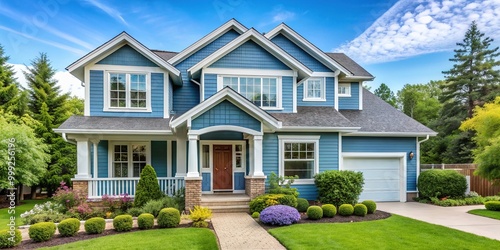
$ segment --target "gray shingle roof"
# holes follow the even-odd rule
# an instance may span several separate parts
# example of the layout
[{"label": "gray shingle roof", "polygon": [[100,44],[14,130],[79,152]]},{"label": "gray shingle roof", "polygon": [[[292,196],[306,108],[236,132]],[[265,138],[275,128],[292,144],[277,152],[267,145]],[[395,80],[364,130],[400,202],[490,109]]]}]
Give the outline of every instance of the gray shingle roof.
[{"label": "gray shingle roof", "polygon": [[151,50],[152,52],[161,57],[164,61],[168,61],[171,58],[178,54],[178,52],[165,51],[161,50]]},{"label": "gray shingle roof", "polygon": [[356,127],[340,113],[331,107],[297,107],[297,113],[269,113],[274,117],[280,121],[281,121],[283,126],[288,126],[295,127],[299,126],[316,127],[334,127],[338,128],[343,127]]},{"label": "gray shingle roof", "polygon": [[118,117],[107,117],[85,116],[72,116],[62,124],[61,124],[57,130],[112,130],[129,131],[137,130],[148,131],[163,131],[170,130],[169,123],[169,119],[157,118],[140,118]]},{"label": "gray shingle roof", "polygon": [[422,133],[435,134],[435,132],[393,107],[367,90],[363,88],[363,110],[342,110],[339,112],[343,115],[355,125],[361,127],[360,132],[377,132],[410,133]]},{"label": "gray shingle roof", "polygon": [[326,54],[338,63],[345,67],[348,70],[355,76],[373,77],[373,75],[372,75],[362,67],[349,57],[343,53],[326,53]]}]

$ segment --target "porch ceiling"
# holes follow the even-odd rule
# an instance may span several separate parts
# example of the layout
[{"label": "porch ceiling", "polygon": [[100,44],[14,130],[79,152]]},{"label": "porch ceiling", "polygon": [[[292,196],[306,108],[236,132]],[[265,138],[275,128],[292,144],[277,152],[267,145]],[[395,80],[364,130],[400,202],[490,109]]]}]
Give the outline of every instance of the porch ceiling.
[{"label": "porch ceiling", "polygon": [[104,133],[108,134],[119,133],[127,133],[131,134],[135,133],[142,134],[160,134],[171,133],[168,119],[160,118],[147,118],[115,117],[77,116],[72,116],[64,122],[59,128],[55,129],[55,132],[62,133],[84,134],[89,133]]}]

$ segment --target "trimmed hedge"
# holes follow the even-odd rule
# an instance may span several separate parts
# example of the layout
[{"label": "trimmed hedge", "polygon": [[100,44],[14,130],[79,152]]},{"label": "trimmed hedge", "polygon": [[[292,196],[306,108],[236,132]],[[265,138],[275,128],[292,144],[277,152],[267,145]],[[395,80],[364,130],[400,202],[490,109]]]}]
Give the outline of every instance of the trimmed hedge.
[{"label": "trimmed hedge", "polygon": [[117,215],[113,220],[113,226],[115,230],[119,232],[130,231],[132,228],[133,223],[132,216],[130,215]]},{"label": "trimmed hedge", "polygon": [[487,201],[489,202],[485,202],[485,207],[487,210],[496,211],[500,211],[500,201]]},{"label": "trimmed hedge", "polygon": [[307,214],[308,218],[314,220],[318,220],[322,218],[323,216],[323,211],[321,207],[317,206],[310,206],[307,210]]},{"label": "trimmed hedge", "polygon": [[250,211],[251,213],[255,212],[259,212],[259,213],[267,207],[275,205],[285,205],[293,207],[297,207],[297,199],[296,197],[292,195],[278,194],[265,194],[257,197],[252,200],[251,201],[249,207],[250,205]]},{"label": "trimmed hedge", "polygon": [[252,215],[252,219],[253,217],[255,219],[260,217],[260,213],[259,212],[256,212],[252,213],[251,217]]},{"label": "trimmed hedge", "polygon": [[137,221],[139,229],[149,229],[153,228],[154,224],[154,217],[152,214],[146,213],[142,213],[144,214],[139,215],[137,219]]},{"label": "trimmed hedge", "polygon": [[84,224],[85,231],[89,234],[102,234],[105,229],[106,223],[104,219],[100,217],[93,217],[95,218],[88,219]]},{"label": "trimmed hedge", "polygon": [[336,171],[338,170],[330,170],[318,174],[314,177],[318,192],[319,201],[324,204],[332,204],[337,207],[343,204],[351,204],[353,205],[357,203],[360,194],[361,194],[364,182],[363,174],[361,172],[357,172],[346,170]]},{"label": "trimmed hedge", "polygon": [[370,200],[366,200],[361,203],[364,204],[367,208],[367,213],[369,214],[373,214],[376,210],[377,206],[375,202],[376,201]]},{"label": "trimmed hedge", "polygon": [[142,171],[141,170],[140,179],[137,185],[136,191],[134,199],[134,206],[139,207],[143,206],[147,202],[151,200],[157,200],[161,198],[163,194],[161,190],[157,179],[157,175],[154,169],[151,165],[146,165]]},{"label": "trimmed hedge", "polygon": [[299,212],[306,212],[308,207],[309,207],[309,203],[307,199],[301,198],[297,198],[297,207],[296,207]]},{"label": "trimmed hedge", "polygon": [[58,224],[58,230],[61,236],[67,237],[76,235],[80,228],[81,223],[80,222],[78,219],[74,218],[70,218],[62,221]]},{"label": "trimmed hedge", "polygon": [[339,214],[343,216],[349,216],[353,214],[354,210],[354,209],[353,205],[349,204],[343,204],[339,207],[338,212]]},{"label": "trimmed hedge", "polygon": [[330,204],[325,204],[320,208],[322,208],[324,217],[332,218],[336,215],[337,211],[336,207],[334,205]]},{"label": "trimmed hedge", "polygon": [[12,232],[14,232],[14,235],[12,235],[10,230],[4,229],[5,230],[0,230],[0,248],[8,248],[12,247],[17,246],[19,245],[22,239],[22,236],[20,230],[16,229]]},{"label": "trimmed hedge", "polygon": [[56,229],[56,226],[54,222],[39,222],[29,227],[29,236],[33,241],[38,242],[42,242],[47,241],[51,239],[55,233]]},{"label": "trimmed hedge", "polygon": [[361,204],[356,204],[354,207],[353,214],[357,216],[362,216],[362,217],[366,216],[367,212],[367,207],[363,204],[359,203]]},{"label": "trimmed hedge", "polygon": [[444,170],[432,169],[423,172],[419,175],[418,180],[418,188],[420,193],[420,197],[425,198],[430,198],[435,197],[439,198],[446,197],[460,197],[464,196],[467,186],[466,177],[453,170]]},{"label": "trimmed hedge", "polygon": [[160,228],[172,228],[177,226],[180,222],[180,211],[174,208],[165,208],[160,211],[157,219],[157,223]]}]

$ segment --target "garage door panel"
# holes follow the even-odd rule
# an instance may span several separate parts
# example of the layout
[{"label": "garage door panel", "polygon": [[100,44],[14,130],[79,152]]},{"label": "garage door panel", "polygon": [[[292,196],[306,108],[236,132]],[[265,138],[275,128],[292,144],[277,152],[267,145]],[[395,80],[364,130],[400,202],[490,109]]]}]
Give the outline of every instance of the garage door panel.
[{"label": "garage door panel", "polygon": [[355,170],[353,171],[358,171],[363,173],[363,176],[365,180],[382,179],[399,179],[399,171],[398,169],[394,170],[388,170],[368,169],[364,169],[366,170],[360,169],[362,170]]},{"label": "garage door panel", "polygon": [[[364,192],[360,195],[359,200],[360,201],[366,200],[383,201],[399,201],[399,191],[387,191],[385,192]],[[378,198],[373,198],[376,197]]]},{"label": "garage door panel", "polygon": [[379,181],[365,181],[365,183],[363,187],[363,190],[382,190],[386,189],[391,190],[399,190],[399,184],[400,186],[399,180],[389,181],[377,180]]},{"label": "garage door panel", "polygon": [[397,158],[358,158],[360,159],[353,158],[349,158],[350,168],[350,170],[364,170],[368,169],[389,170],[394,169],[394,165],[399,165],[399,159]]}]

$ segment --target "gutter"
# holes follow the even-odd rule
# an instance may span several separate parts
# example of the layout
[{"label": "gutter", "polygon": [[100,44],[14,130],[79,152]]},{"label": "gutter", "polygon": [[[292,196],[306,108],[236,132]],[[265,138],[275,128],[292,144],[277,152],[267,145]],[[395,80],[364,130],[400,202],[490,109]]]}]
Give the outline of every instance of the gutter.
[{"label": "gutter", "polygon": [[425,139],[418,141],[418,137],[417,140],[417,154],[418,154],[416,159],[417,171],[417,184],[416,188],[417,192],[417,198],[418,196],[418,178],[421,170],[420,169],[420,144],[428,140],[429,140],[430,136],[431,135],[427,134]]},{"label": "gutter", "polygon": [[66,133],[62,133],[62,137],[65,142],[70,143],[74,145],[78,145],[77,144],[75,141],[67,139]]}]

